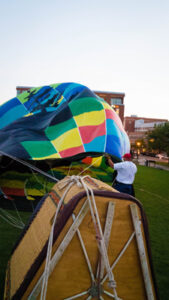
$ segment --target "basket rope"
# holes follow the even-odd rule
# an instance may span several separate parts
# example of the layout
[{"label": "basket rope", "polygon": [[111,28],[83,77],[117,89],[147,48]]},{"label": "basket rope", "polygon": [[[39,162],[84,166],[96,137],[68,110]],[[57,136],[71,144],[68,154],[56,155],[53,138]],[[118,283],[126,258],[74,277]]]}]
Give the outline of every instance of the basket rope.
[{"label": "basket rope", "polygon": [[68,177],[64,180],[58,185],[60,189],[66,188],[58,204],[51,229],[50,235],[49,237],[47,253],[46,258],[46,262],[44,272],[43,280],[42,284],[40,300],[45,300],[46,298],[47,289],[49,274],[51,257],[52,253],[53,237],[54,229],[59,211],[61,207],[65,197],[67,194],[70,188],[75,184],[82,188],[83,187],[86,192],[88,202],[91,214],[95,229],[96,235],[96,241],[101,255],[102,255],[105,266],[109,280],[109,287],[113,289],[114,295],[115,300],[119,299],[118,298],[116,290],[116,283],[114,279],[114,277],[109,261],[102,230],[101,226],[98,212],[93,191],[88,185],[85,181],[85,178],[89,176],[88,175],[83,177],[73,175]]}]

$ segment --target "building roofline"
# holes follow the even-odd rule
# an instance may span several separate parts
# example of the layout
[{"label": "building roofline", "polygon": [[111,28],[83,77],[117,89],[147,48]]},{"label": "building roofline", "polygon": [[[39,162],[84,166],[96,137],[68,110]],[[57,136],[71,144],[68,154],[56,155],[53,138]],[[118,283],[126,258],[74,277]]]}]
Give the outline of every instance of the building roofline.
[{"label": "building roofline", "polygon": [[31,86],[16,86],[16,89],[31,89],[33,87]]},{"label": "building roofline", "polygon": [[147,120],[159,120],[168,122],[168,119],[155,118],[141,117],[128,116],[124,116],[124,120],[126,118],[138,119],[138,120],[142,119]]},{"label": "building roofline", "polygon": [[119,92],[103,91],[97,90],[93,90],[93,92],[98,93],[103,93],[104,95],[104,93],[108,94],[121,95],[124,97],[125,95],[125,93]]},{"label": "building roofline", "polygon": [[[108,94],[112,94],[122,96],[124,97],[125,95],[125,93],[119,92],[103,91],[97,90],[93,90],[93,92],[97,93]],[[16,86],[16,89],[30,89],[34,87],[31,86]]]}]

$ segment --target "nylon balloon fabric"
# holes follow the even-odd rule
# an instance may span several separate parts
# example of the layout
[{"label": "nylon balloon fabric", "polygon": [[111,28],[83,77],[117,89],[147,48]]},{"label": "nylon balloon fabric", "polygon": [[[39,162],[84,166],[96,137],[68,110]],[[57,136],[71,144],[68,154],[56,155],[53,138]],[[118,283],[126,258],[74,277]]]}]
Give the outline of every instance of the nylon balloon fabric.
[{"label": "nylon balloon fabric", "polygon": [[[36,203],[47,193],[48,193],[54,184],[52,177],[60,180],[67,175],[89,175],[106,183],[111,184],[114,176],[113,170],[106,164],[104,153],[109,153],[114,161],[120,161],[124,153],[129,152],[129,140],[120,119],[113,109],[102,99],[97,96],[86,86],[75,83],[61,83],[32,89],[23,93],[3,104],[0,108],[0,153],[2,154],[0,167],[1,175],[0,180],[1,196],[0,206],[6,206],[8,198],[10,205],[16,199],[19,206],[24,209],[28,203],[28,211],[31,203]],[[43,174],[37,170],[45,172]]]},{"label": "nylon balloon fabric", "polygon": [[83,85],[72,83],[61,83],[32,89],[21,94],[4,104],[0,108],[0,150],[7,154],[9,154],[25,160],[40,160],[72,157],[81,154],[94,152],[97,153],[108,153],[120,159],[124,153],[129,152],[129,141],[120,119],[113,109],[102,99],[97,96],[89,89]]}]

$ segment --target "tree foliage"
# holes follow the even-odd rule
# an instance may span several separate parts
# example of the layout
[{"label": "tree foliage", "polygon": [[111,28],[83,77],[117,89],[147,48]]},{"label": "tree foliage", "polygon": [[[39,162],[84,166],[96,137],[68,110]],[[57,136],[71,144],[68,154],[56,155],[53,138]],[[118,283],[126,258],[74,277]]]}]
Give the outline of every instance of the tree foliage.
[{"label": "tree foliage", "polygon": [[148,145],[150,149],[156,150],[160,153],[161,152],[166,152],[168,157],[169,155],[169,122],[165,123],[166,124],[156,126],[152,131],[147,134],[147,139]]}]

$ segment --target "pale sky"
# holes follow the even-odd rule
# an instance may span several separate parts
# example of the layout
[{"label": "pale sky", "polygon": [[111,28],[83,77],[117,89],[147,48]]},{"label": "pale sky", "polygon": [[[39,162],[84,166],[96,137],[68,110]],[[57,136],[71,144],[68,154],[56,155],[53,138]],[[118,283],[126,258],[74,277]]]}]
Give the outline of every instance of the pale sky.
[{"label": "pale sky", "polygon": [[158,0],[117,0],[9,0],[0,0],[0,81],[1,85],[0,98],[0,104],[16,96],[16,86],[39,86],[56,83],[67,82],[76,82],[86,85],[92,90],[119,92],[125,93],[125,116],[136,115],[140,117],[165,118],[169,120],[169,0]]}]

